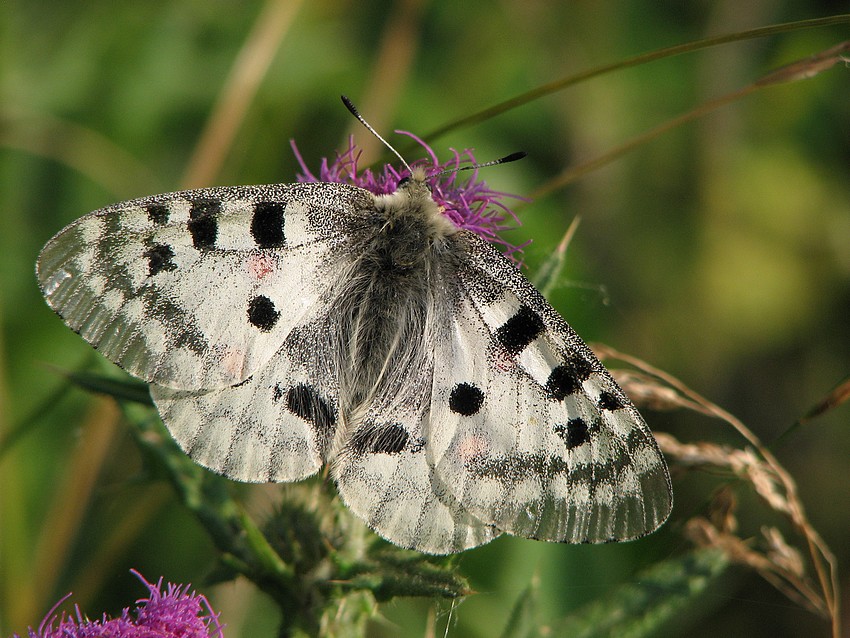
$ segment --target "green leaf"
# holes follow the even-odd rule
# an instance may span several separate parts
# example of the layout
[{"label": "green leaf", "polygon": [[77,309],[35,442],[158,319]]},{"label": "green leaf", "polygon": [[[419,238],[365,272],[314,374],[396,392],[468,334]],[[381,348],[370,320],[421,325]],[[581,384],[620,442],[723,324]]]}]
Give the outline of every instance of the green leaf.
[{"label": "green leaf", "polygon": [[398,596],[410,597],[421,596],[425,597],[454,598],[462,597],[472,593],[467,580],[457,572],[454,558],[434,557],[395,547],[381,541],[374,546],[367,559],[347,566],[344,573],[345,581],[339,584],[347,590],[357,590],[364,589],[370,591],[377,601],[386,601]]},{"label": "green leaf", "polygon": [[128,377],[121,379],[106,376],[102,374],[85,371],[63,371],[58,371],[74,384],[88,391],[111,396],[117,400],[133,402],[148,406],[153,406],[148,384],[137,379]]},{"label": "green leaf", "polygon": [[710,549],[703,549],[659,563],[637,577],[634,582],[620,587],[602,599],[592,602],[554,626],[551,635],[578,638],[593,638],[605,636],[636,638],[658,634],[661,627],[684,607],[700,595],[727,567],[728,561],[721,551]]}]

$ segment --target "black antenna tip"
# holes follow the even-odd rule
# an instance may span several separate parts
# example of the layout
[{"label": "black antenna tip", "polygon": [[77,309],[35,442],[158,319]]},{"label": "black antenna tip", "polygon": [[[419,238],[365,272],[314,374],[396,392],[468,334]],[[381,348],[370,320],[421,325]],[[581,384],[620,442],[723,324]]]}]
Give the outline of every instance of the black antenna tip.
[{"label": "black antenna tip", "polygon": [[343,103],[346,107],[354,116],[359,118],[359,113],[352,101],[344,94],[340,96]]},{"label": "black antenna tip", "polygon": [[345,95],[340,95],[342,102],[355,118],[383,144],[396,155],[405,167],[410,171],[410,167],[401,155],[378,134],[374,129],[360,114],[350,99]]},{"label": "black antenna tip", "polygon": [[504,157],[499,160],[500,163],[506,163],[516,161],[525,158],[528,154],[522,151],[520,151],[508,155]]}]

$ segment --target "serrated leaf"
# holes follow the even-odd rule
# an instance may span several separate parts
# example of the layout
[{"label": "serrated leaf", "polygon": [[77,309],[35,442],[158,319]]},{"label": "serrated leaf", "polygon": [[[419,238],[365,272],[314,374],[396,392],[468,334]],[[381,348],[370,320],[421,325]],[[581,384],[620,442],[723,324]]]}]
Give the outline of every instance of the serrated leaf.
[{"label": "serrated leaf", "polygon": [[448,598],[458,598],[472,593],[468,583],[457,571],[453,561],[388,546],[381,550],[370,552],[368,560],[346,566],[345,588],[349,590],[365,589],[370,591],[378,601],[385,601],[400,596],[418,596]]}]

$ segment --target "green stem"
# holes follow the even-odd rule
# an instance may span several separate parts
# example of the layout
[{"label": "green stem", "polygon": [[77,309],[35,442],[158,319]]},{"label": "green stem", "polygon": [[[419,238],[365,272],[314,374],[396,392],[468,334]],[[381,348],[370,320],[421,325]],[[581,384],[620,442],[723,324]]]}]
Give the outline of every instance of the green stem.
[{"label": "green stem", "polygon": [[765,37],[799,30],[831,26],[850,22],[850,13],[827,17],[779,24],[706,38],[637,55],[627,59],[593,68],[543,85],[500,103],[467,116],[451,121],[421,137],[430,142],[453,131],[491,118],[539,98],[556,92],[583,81],[608,73],[665,58],[733,42]]},{"label": "green stem", "polygon": [[598,157],[567,169],[530,193],[528,198],[536,200],[573,182],[586,174],[612,162],[632,150],[683,124],[692,121],[761,89],[777,85],[811,78],[845,59],[845,54],[850,51],[850,41],[846,41],[824,51],[781,67],[742,88],[710,100],[687,112],[671,119],[633,138]]}]

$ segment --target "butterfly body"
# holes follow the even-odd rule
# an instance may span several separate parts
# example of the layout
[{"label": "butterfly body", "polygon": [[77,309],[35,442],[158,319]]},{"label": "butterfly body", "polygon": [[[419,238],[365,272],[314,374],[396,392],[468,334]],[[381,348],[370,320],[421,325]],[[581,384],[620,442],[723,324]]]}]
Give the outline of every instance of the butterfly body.
[{"label": "butterfly body", "polygon": [[[378,395],[385,394],[397,379],[426,365],[427,351],[424,344],[426,319],[437,314],[436,299],[429,292],[441,281],[450,279],[457,249],[453,237],[459,230],[441,214],[425,185],[424,172],[407,182],[392,194],[375,197],[375,205],[364,226],[353,231],[351,235],[361,237],[361,245],[352,245],[348,251],[353,257],[351,274],[344,277],[331,314],[338,318],[336,349],[341,355],[340,398],[341,413],[351,422],[351,415],[362,413]],[[348,432],[341,428],[338,435],[343,441],[348,439]]]},{"label": "butterfly body", "polygon": [[392,195],[377,195],[353,186],[325,183],[199,189],[124,202],[82,217],[55,236],[38,257],[37,276],[46,300],[70,327],[130,373],[151,383],[151,393],[165,424],[183,449],[201,464],[234,479],[252,482],[301,480],[328,464],[345,503],[375,531],[398,545],[433,553],[451,553],[485,543],[502,533],[563,542],[598,542],[633,539],[655,530],[669,515],[672,494],[666,464],[642,418],[586,345],[510,262],[482,238],[449,222],[431,196],[424,171],[416,170]]}]

